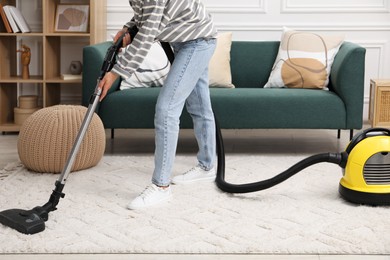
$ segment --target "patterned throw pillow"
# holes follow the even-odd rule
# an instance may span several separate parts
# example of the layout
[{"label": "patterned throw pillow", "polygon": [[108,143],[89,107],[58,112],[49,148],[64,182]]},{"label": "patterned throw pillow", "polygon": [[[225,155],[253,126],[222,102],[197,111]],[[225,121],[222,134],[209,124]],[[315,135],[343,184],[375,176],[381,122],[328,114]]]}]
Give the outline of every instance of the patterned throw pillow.
[{"label": "patterned throw pillow", "polygon": [[323,35],[309,32],[297,31],[285,28],[282,36],[278,54],[268,81],[264,88],[279,88],[283,87],[294,88],[300,88],[323,89],[327,87],[329,80],[329,75],[333,61],[344,39],[344,35]]},{"label": "patterned throw pillow", "polygon": [[131,77],[127,79],[123,79],[121,82],[120,89],[122,90],[124,89],[146,87],[155,87],[162,86],[165,79],[170,69],[170,64],[166,55],[160,43],[155,41],[143,62],[137,70]]}]

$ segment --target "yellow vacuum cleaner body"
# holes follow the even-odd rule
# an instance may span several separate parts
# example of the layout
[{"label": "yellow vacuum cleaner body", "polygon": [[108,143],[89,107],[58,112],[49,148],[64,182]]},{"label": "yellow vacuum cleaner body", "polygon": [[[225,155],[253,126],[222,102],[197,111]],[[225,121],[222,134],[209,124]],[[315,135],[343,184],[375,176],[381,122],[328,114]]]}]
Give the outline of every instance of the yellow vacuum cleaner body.
[{"label": "yellow vacuum cleaner body", "polygon": [[347,161],[339,187],[339,192],[343,198],[353,203],[375,205],[390,205],[390,130],[383,128],[371,128],[353,137],[345,151],[348,155]]}]

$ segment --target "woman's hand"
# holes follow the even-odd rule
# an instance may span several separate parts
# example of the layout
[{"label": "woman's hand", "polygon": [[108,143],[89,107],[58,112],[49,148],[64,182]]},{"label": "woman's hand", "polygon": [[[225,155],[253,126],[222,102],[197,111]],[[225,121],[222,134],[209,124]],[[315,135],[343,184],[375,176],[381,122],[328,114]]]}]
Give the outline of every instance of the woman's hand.
[{"label": "woman's hand", "polygon": [[[104,77],[99,83],[99,88],[102,90],[101,95],[99,101],[103,100],[107,94],[108,90],[111,88],[112,84],[116,81],[119,76],[115,73],[110,71],[106,73]],[[121,46],[125,47],[131,43],[131,37],[126,27],[125,26],[122,30],[118,31],[113,40],[115,42],[124,34],[126,35],[123,39],[123,45]]]},{"label": "woman's hand", "polygon": [[131,37],[129,33],[128,34],[128,30],[125,26],[122,30],[118,31],[114,38],[113,39],[114,43],[117,42],[120,37],[124,34],[125,34],[125,38],[124,36],[123,41],[122,47],[125,47],[131,43]]},{"label": "woman's hand", "polygon": [[108,91],[119,76],[115,73],[110,71],[106,73],[103,79],[99,82],[99,86],[97,87],[102,90],[101,95],[99,101],[102,101],[105,97],[106,96]]}]

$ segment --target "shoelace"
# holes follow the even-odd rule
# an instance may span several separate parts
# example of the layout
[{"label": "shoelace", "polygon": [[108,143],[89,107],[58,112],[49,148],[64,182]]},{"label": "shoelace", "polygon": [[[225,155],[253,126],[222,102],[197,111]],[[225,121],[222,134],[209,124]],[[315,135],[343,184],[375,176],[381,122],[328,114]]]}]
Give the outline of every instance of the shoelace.
[{"label": "shoelace", "polygon": [[151,194],[156,191],[155,187],[151,185],[147,187],[146,187],[143,192],[139,195],[141,198],[145,198],[146,197],[150,194]]},{"label": "shoelace", "polygon": [[199,166],[196,166],[192,168],[183,174],[184,175],[188,175],[196,171],[198,167]]}]

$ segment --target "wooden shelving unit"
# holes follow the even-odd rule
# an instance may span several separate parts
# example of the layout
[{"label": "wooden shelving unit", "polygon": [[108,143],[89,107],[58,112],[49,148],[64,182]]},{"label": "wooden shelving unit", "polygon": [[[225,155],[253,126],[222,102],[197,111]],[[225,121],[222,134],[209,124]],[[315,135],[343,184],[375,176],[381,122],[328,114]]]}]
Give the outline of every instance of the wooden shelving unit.
[{"label": "wooden shelving unit", "polygon": [[[8,33],[0,20],[0,110],[0,132],[18,132],[21,126],[14,124],[14,109],[17,105],[18,93],[18,86],[23,87],[23,84],[34,84],[39,86],[41,95],[42,105],[44,107],[55,105],[60,103],[61,97],[61,86],[78,84],[81,88],[81,80],[62,80],[60,76],[61,74],[61,51],[63,47],[63,41],[65,37],[69,41],[86,40],[90,45],[106,40],[106,0],[75,0],[74,4],[89,4],[89,24],[87,32],[55,32],[55,23],[56,9],[58,4],[62,4],[61,0],[33,0],[34,1],[42,7],[41,24],[41,28],[36,31],[28,33]],[[30,40],[42,42],[42,52],[40,56],[42,68],[37,71],[42,71],[42,75],[31,75],[29,79],[22,79],[18,62],[19,56],[17,52],[18,46],[18,40],[21,38],[27,38]],[[5,0],[2,5],[10,5],[17,6],[17,2],[32,1],[32,0]],[[25,14],[29,11],[21,9],[22,13]],[[81,56],[78,60],[82,60]]]}]

